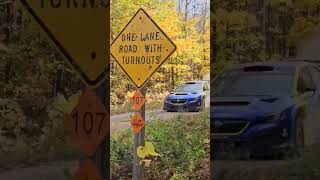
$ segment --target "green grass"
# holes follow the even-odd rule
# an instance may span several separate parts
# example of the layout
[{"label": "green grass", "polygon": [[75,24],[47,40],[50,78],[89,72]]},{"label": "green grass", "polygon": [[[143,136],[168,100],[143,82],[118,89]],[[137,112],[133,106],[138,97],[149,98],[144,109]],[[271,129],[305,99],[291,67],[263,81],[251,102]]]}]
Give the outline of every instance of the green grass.
[{"label": "green grass", "polygon": [[[154,120],[146,124],[146,140],[153,143],[157,152],[161,154],[161,157],[153,160],[150,167],[146,168],[146,177],[153,178],[163,178],[163,177],[175,179],[183,178],[184,179],[193,177],[196,174],[201,174],[198,176],[208,176],[209,172],[209,166],[205,173],[195,173],[204,162],[208,162],[210,150],[209,135],[210,128],[209,117],[209,112],[207,111],[199,115],[191,116],[179,116],[175,119],[164,121],[158,120]],[[127,131],[118,133],[119,134],[113,134],[111,140],[111,163],[113,171],[113,175],[114,179],[118,179],[131,177],[132,165],[133,135],[131,128]]]},{"label": "green grass", "polygon": [[[161,157],[153,159],[150,167],[146,168],[146,179],[159,179],[164,177],[167,179],[194,179],[198,177],[206,179],[210,174],[208,165],[210,149],[209,136],[210,123],[209,122],[209,112],[207,111],[198,115],[190,116],[179,116],[171,120],[154,120],[146,124],[146,140],[153,143],[157,152],[161,154]],[[64,136],[62,125],[60,121],[59,125],[47,134],[47,138],[44,144],[43,144],[36,149],[25,142],[15,149],[18,151],[7,154],[2,154],[0,164],[0,169],[4,170],[12,168],[16,166],[36,166],[40,164],[52,161],[79,159],[80,155],[78,149],[72,145],[70,140]],[[132,174],[133,142],[133,136],[132,129],[130,129],[112,134],[111,141],[111,158],[112,172],[114,179],[125,179],[130,178]]]}]

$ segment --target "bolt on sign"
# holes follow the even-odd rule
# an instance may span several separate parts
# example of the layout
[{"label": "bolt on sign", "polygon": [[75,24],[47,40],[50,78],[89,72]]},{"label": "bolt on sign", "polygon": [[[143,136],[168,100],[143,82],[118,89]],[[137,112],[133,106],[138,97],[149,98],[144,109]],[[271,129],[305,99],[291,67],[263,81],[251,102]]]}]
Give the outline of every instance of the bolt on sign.
[{"label": "bolt on sign", "polygon": [[142,87],[146,82],[158,69],[170,56],[176,49],[175,45],[169,38],[151,18],[143,9],[139,9],[138,11],[115,40],[113,42],[110,50],[111,54],[118,63],[120,67],[124,70],[127,75],[134,83],[138,88]]},{"label": "bolt on sign", "polygon": [[137,89],[134,94],[130,101],[131,101],[131,104],[133,108],[137,111],[139,111],[141,109],[145,102],[145,99],[143,95],[140,91],[141,90]]},{"label": "bolt on sign", "polygon": [[95,166],[90,160],[86,160],[85,162],[81,164],[80,168],[77,170],[72,179],[73,180],[103,180],[99,174],[98,171]]},{"label": "bolt on sign", "polygon": [[109,30],[107,15],[106,14],[110,4],[110,0],[70,1],[72,0],[21,0],[22,3],[30,13],[45,31],[53,42],[65,57],[69,63],[79,74],[81,78],[87,86],[98,87],[105,79],[109,62],[106,60],[109,56],[108,46]]},{"label": "bolt on sign", "polygon": [[139,112],[136,112],[131,121],[130,122],[131,125],[133,129],[134,133],[139,134],[141,130],[144,126],[145,123],[144,120]]},{"label": "bolt on sign", "polygon": [[79,145],[82,152],[88,156],[92,156],[96,150],[98,146],[103,140],[109,131],[109,124],[108,120],[109,114],[105,110],[103,105],[96,96],[94,92],[87,89],[80,96],[78,105],[76,106],[70,114],[65,114],[65,119],[64,123],[66,130],[70,135],[72,139]]}]

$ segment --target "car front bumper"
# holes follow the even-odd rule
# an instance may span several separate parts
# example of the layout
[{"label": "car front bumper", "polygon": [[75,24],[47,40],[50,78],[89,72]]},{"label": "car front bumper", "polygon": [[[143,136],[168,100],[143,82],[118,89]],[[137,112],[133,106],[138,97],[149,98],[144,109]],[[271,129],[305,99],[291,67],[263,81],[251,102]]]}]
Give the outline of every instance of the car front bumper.
[{"label": "car front bumper", "polygon": [[200,110],[201,108],[201,101],[189,101],[183,104],[173,104],[169,102],[164,102],[163,110],[172,111],[183,111]]},{"label": "car front bumper", "polygon": [[256,155],[265,155],[272,154],[276,152],[286,150],[289,146],[290,136],[288,127],[282,124],[276,123],[264,123],[262,124],[258,124],[253,126],[249,126],[244,132],[238,135],[218,134],[211,133],[211,142],[212,140],[211,149],[213,153],[213,157],[219,156],[219,154],[226,154],[242,152],[244,150]]}]

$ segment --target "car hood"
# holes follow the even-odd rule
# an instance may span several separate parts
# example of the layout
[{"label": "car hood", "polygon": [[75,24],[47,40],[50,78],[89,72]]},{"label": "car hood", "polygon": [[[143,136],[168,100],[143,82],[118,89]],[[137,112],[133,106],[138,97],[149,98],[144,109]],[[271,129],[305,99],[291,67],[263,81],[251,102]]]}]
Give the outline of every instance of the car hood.
[{"label": "car hood", "polygon": [[167,97],[170,99],[179,99],[194,98],[198,97],[202,94],[199,92],[171,92]]},{"label": "car hood", "polygon": [[279,113],[288,108],[295,102],[290,96],[284,97],[280,97],[264,96],[256,97],[252,96],[248,97],[234,97],[212,97],[211,102],[211,117],[216,118],[224,118],[228,117],[228,118],[232,117],[236,118],[243,117],[243,118],[250,117],[259,117],[269,113]]}]

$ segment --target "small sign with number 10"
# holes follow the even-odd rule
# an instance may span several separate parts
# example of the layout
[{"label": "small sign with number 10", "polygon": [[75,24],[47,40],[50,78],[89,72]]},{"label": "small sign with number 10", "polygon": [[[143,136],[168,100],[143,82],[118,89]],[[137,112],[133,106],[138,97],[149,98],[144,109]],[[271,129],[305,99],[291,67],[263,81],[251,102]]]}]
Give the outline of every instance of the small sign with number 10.
[{"label": "small sign with number 10", "polygon": [[96,150],[99,144],[102,142],[109,130],[109,114],[105,110],[103,105],[96,96],[95,93],[90,90],[85,90],[82,94],[79,99],[79,103],[73,110],[70,114],[65,114],[65,127],[71,137],[80,147],[83,153],[89,156],[92,156]]},{"label": "small sign with number 10", "polygon": [[145,102],[145,99],[143,95],[140,91],[141,90],[137,89],[134,94],[130,101],[132,102],[130,102],[133,108],[137,111],[139,111],[141,109]]}]

